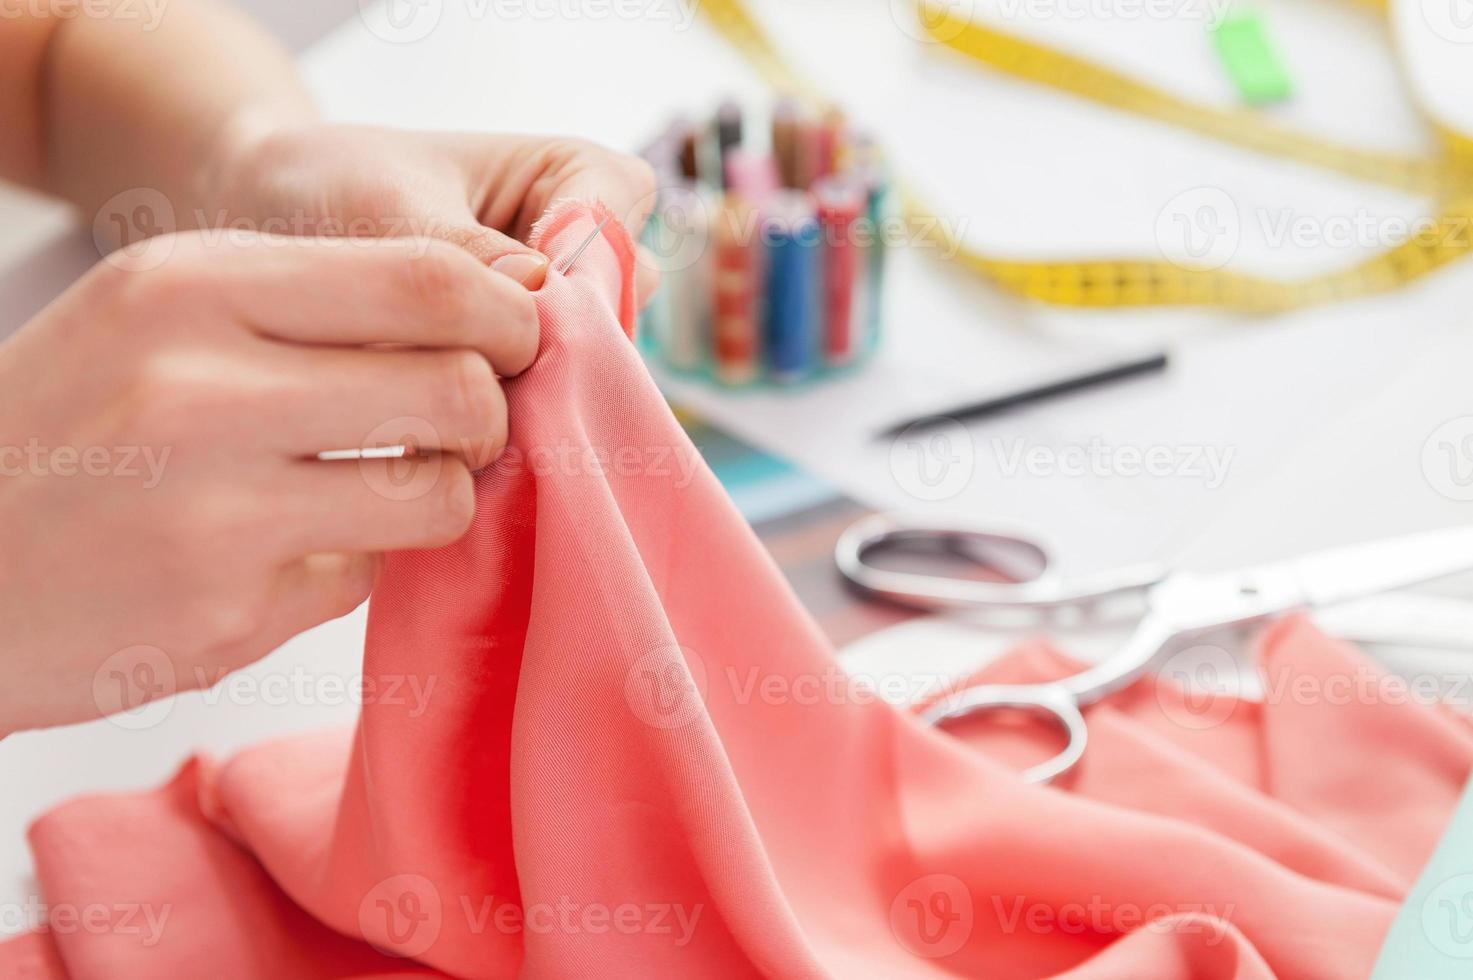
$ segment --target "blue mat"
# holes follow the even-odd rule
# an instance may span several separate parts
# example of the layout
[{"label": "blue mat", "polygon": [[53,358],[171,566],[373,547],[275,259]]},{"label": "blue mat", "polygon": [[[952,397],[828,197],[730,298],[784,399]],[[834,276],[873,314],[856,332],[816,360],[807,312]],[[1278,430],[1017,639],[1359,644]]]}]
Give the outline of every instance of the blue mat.
[{"label": "blue mat", "polygon": [[1372,976],[1374,980],[1464,980],[1473,975],[1473,783],[1471,781],[1434,853],[1402,907],[1383,946]]}]

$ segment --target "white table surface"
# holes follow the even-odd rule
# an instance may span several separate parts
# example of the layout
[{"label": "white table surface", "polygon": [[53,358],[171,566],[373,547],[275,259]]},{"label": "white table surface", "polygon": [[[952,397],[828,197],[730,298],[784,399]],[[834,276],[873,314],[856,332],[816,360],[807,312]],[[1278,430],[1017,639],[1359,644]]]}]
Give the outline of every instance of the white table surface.
[{"label": "white table surface", "polygon": [[[1429,444],[1449,421],[1473,415],[1468,317],[1473,263],[1463,263],[1393,295],[1257,321],[1210,312],[1069,312],[1010,301],[919,254],[896,255],[881,364],[974,361],[979,393],[1096,345],[1170,344],[1175,362],[1169,375],[1057,402],[969,428],[962,445],[972,476],[945,501],[917,500],[893,463],[892,446],[858,438],[823,393],[726,397],[686,388],[677,392],[741,436],[798,460],[865,502],[1026,523],[1056,541],[1067,568],[1085,570],[1151,557],[1214,566],[1470,519],[1470,505],[1444,471]],[[1274,244],[1277,221],[1384,220],[1423,213],[1426,201],[1236,150],[974,70],[914,40],[897,0],[763,0],[755,6],[815,77],[884,138],[899,163],[976,245],[1027,256],[1157,255],[1157,220],[1181,194],[1205,187],[1227,194],[1241,218],[1236,267],[1291,277],[1352,262],[1361,246]],[[413,127],[575,133],[632,149],[676,112],[701,112],[729,92],[758,104],[764,90],[733,53],[689,19],[693,0],[513,2],[424,0],[408,31],[427,35],[406,44],[369,11],[306,52],[301,67],[327,114],[337,119]],[[297,638],[245,676],[286,684],[294,694],[207,691],[176,698],[159,724],[132,732],[105,721],[0,741],[0,908],[31,910],[32,885],[23,829],[39,812],[76,793],[153,785],[197,748],[221,752],[277,734],[349,722],[357,709],[325,683],[358,671],[363,611]],[[1409,105],[1383,29],[1337,2],[1270,5],[1271,22],[1298,84],[1296,101],[1272,111],[1287,124],[1369,147],[1427,149],[1431,137]],[[1194,98],[1227,105],[1232,97],[1207,43],[1197,0],[1169,19],[1054,15],[1109,6],[1012,0],[962,0],[975,14],[1075,49]],[[1088,443],[1231,453],[1226,480],[1210,488],[1198,477],[1056,476],[1007,472],[1007,454],[1017,443],[1054,451]],[[1423,99],[1447,118],[1470,111],[1471,48],[1429,30],[1428,3],[1398,5],[1397,35]],[[47,302],[96,257],[86,231],[54,234],[0,273],[0,335]],[[870,643],[865,657],[891,655]]]}]

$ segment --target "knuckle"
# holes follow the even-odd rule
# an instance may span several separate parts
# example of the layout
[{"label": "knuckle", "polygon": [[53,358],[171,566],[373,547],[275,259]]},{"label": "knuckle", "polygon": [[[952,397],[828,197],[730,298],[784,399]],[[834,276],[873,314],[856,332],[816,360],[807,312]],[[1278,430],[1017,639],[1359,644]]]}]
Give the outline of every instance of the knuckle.
[{"label": "knuckle", "polygon": [[264,596],[238,585],[232,588],[219,587],[195,598],[185,605],[182,614],[193,635],[199,638],[202,646],[211,650],[219,650],[247,643],[258,636],[266,620],[267,603]]},{"label": "knuckle", "polygon": [[191,233],[170,232],[146,238],[108,253],[100,265],[123,276],[139,276],[165,269],[176,263],[187,260],[199,245],[199,235]]},{"label": "knuckle", "polygon": [[605,170],[620,178],[631,192],[646,194],[652,192],[656,186],[656,176],[653,167],[643,158],[622,152],[592,141],[577,139],[569,139],[564,142],[562,153],[565,158],[580,161],[584,167]]},{"label": "knuckle", "polygon": [[248,494],[204,492],[196,494],[190,507],[180,508],[161,501],[145,518],[150,527],[151,564],[165,580],[177,582],[177,622],[204,648],[214,650],[244,644],[257,637],[269,619],[271,608],[265,577],[260,573],[271,565],[259,512]]},{"label": "knuckle", "polygon": [[322,580],[320,588],[321,602],[313,618],[315,622],[325,622],[349,614],[368,599],[377,576],[378,562],[373,556],[355,556]]},{"label": "knuckle", "polygon": [[409,298],[427,319],[438,323],[462,322],[472,316],[479,284],[471,273],[480,273],[480,268],[466,255],[448,244],[441,247],[429,247],[406,262]]},{"label": "knuckle", "polygon": [[227,395],[220,385],[205,377],[191,366],[192,359],[160,351],[140,359],[134,367],[124,395],[120,400],[122,420],[127,427],[154,439],[186,435],[207,427],[207,421],[217,415],[217,407]]},{"label": "knuckle", "polygon": [[116,253],[106,261],[95,264],[79,283],[79,287],[89,299],[105,305],[109,310],[130,320],[150,320],[171,289],[178,287],[166,266],[150,268],[144,266],[145,259],[141,256]]},{"label": "knuckle", "polygon": [[217,647],[232,647],[248,642],[258,635],[264,620],[264,603],[244,598],[236,597],[208,604],[200,610],[203,617],[202,627]]},{"label": "knuckle", "polygon": [[338,579],[336,593],[333,597],[331,605],[334,617],[344,615],[354,610],[369,598],[377,576],[377,565],[373,562],[357,562],[349,565]]},{"label": "knuckle", "polygon": [[[232,494],[216,492],[200,494],[191,508],[181,510],[167,519],[166,531],[170,539],[170,550],[186,567],[191,563],[202,563],[213,553],[224,551],[244,558],[256,554],[255,541],[259,539],[258,529],[252,526],[251,515],[255,512],[244,500]],[[233,590],[221,589],[227,595]]]},{"label": "knuckle", "polygon": [[119,294],[129,292],[146,273],[140,269],[135,269],[133,262],[124,257],[117,260],[104,261],[95,263],[78,282],[78,289],[94,297],[113,297]]},{"label": "knuckle", "polygon": [[449,400],[448,413],[451,418],[469,426],[472,432],[478,430],[497,414],[501,414],[504,409],[503,395],[491,365],[481,354],[467,349],[446,354],[444,360],[447,377],[442,389]]},{"label": "knuckle", "polygon": [[127,321],[129,330],[150,329],[162,332],[173,332],[186,325],[191,330],[196,330],[212,321],[215,317],[201,313],[213,290],[213,281],[202,267],[202,263],[181,262],[129,277],[133,281],[120,287],[115,296],[118,310]]},{"label": "knuckle", "polygon": [[603,147],[595,142],[584,138],[572,136],[559,136],[548,142],[548,149],[554,157],[563,160],[571,160],[594,154],[600,154],[606,152]]}]

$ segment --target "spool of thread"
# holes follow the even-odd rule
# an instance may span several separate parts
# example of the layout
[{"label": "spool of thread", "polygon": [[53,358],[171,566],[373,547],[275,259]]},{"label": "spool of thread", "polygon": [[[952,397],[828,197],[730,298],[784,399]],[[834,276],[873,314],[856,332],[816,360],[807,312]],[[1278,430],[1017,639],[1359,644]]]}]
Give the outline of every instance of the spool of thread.
[{"label": "spool of thread", "polygon": [[856,302],[863,299],[862,292],[865,288],[861,249],[856,239],[857,225],[868,209],[868,194],[866,184],[851,176],[829,176],[816,181],[813,192],[823,245],[822,280],[821,296],[824,322],[823,351],[826,363],[831,366],[842,366],[853,361],[863,346],[862,325],[856,318]]},{"label": "spool of thread", "polygon": [[771,140],[772,150],[783,186],[791,188],[797,187],[798,155],[798,137],[800,121],[800,109],[793,100],[780,100],[773,109],[771,126]]},{"label": "spool of thread", "polygon": [[[648,219],[640,232],[640,242],[657,261],[662,260],[672,246],[662,219],[663,211],[671,190],[682,183],[679,166],[679,135],[671,128],[646,147],[641,156],[651,164],[656,183],[655,201]],[[672,329],[670,315],[670,289],[659,288],[640,312],[637,336],[639,343],[647,349],[664,352],[668,345]]]},{"label": "spool of thread", "polygon": [[789,383],[854,361],[871,350],[878,336],[886,249],[883,234],[891,182],[878,147],[862,133],[851,132],[838,110],[807,115],[794,100],[777,103],[772,114],[772,153],[755,152],[744,140],[745,121],[737,102],[728,100],[699,125],[679,120],[646,148],[645,156],[655,165],[661,186],[657,205],[641,239],[662,261],[663,286],[642,315],[642,344],[676,370],[714,376],[726,384],[742,385],[764,380]]},{"label": "spool of thread", "polygon": [[863,290],[865,295],[863,325],[866,347],[878,342],[883,310],[883,287],[887,258],[887,252],[885,220],[890,192],[889,176],[882,164],[874,160],[856,173],[857,178],[863,182],[867,192],[866,215],[871,241],[867,247]]},{"label": "spool of thread", "polygon": [[794,186],[799,189],[808,190],[819,177],[823,166],[824,146],[824,128],[820,121],[810,116],[801,116],[798,120],[796,128],[796,137]]},{"label": "spool of thread", "polygon": [[676,136],[679,149],[678,158],[682,176],[687,180],[696,180],[700,172],[699,160],[700,148],[699,132],[697,127],[683,120],[678,125]]},{"label": "spool of thread", "polygon": [[713,353],[716,376],[726,384],[741,385],[754,381],[759,373],[760,345],[758,287],[761,280],[759,263],[760,251],[754,244],[757,232],[753,207],[740,194],[728,193],[713,228],[714,274],[713,278],[714,334]]},{"label": "spool of thread", "polygon": [[734,101],[729,99],[723,101],[718,107],[715,117],[716,135],[720,154],[723,159],[743,143],[743,115],[741,107]]},{"label": "spool of thread", "polygon": [[656,254],[663,258],[669,297],[669,327],[664,348],[666,358],[674,368],[689,371],[698,370],[705,363],[711,328],[711,286],[710,211],[706,196],[693,181],[682,181],[662,190],[659,208],[659,248]]},{"label": "spool of thread", "polygon": [[837,110],[831,108],[823,115],[818,134],[818,158],[815,176],[820,179],[836,173],[840,170],[846,131],[846,123],[843,114]]},{"label": "spool of thread", "polygon": [[[636,338],[641,348],[649,351],[662,352],[667,348],[671,332],[670,309],[670,289],[658,288],[640,312]],[[661,201],[665,195],[661,192],[649,218],[640,232],[640,242],[650,253],[658,258],[661,233]],[[668,178],[660,177],[657,186],[663,187]]]},{"label": "spool of thread", "polygon": [[868,133],[846,133],[844,144],[846,151],[842,162],[847,169],[858,172],[863,172],[880,166],[883,162],[883,155],[878,144]]},{"label": "spool of thread", "polygon": [[810,195],[803,191],[785,190],[777,193],[770,200],[762,221],[762,236],[765,248],[766,298],[763,338],[768,374],[775,382],[786,383],[801,380],[815,368],[816,337],[821,333],[820,313],[818,301],[820,233]]},{"label": "spool of thread", "polygon": [[729,151],[725,158],[726,186],[750,202],[764,201],[781,187],[781,179],[775,159],[769,154],[756,152],[743,148],[737,148]]},{"label": "spool of thread", "polygon": [[671,123],[639,151],[639,155],[649,163],[658,175],[679,171],[681,167],[681,155],[683,138],[688,124],[677,120]]}]

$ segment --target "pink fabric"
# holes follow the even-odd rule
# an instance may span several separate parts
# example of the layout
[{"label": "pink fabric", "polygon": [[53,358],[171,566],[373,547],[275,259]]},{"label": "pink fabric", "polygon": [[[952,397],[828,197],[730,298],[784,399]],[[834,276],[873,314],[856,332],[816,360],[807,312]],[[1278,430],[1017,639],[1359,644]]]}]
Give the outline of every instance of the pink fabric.
[{"label": "pink fabric", "polygon": [[[1093,741],[1076,780],[1061,789],[1022,784],[1011,768],[1042,751],[1038,731],[936,733],[842,680],[830,650],[769,559],[671,417],[621,329],[632,325],[632,245],[613,225],[569,277],[553,275],[540,296],[544,346],[535,368],[507,385],[514,429],[508,459],[481,477],[475,527],[454,547],[392,558],[371,604],[364,673],[387,684],[411,675],[433,689],[427,712],[390,698],[366,705],[356,730],[261,745],[220,766],[198,759],[158,792],[74,801],[39,820],[31,835],[48,902],[169,909],[158,941],[121,929],[30,936],[0,948],[0,975],[89,979],[180,977],[725,977],[1249,978],[1366,976],[1395,911],[1446,821],[1473,763],[1473,734],[1448,713],[1387,698],[1347,704],[1300,697],[1200,705],[1164,681],[1146,681],[1090,712]],[[1265,671],[1315,682],[1376,671],[1352,649],[1289,620],[1261,640]],[[1035,644],[986,672],[986,680],[1040,680],[1078,667]],[[593,228],[588,209],[567,207],[541,228],[541,249],[559,259]]]}]

